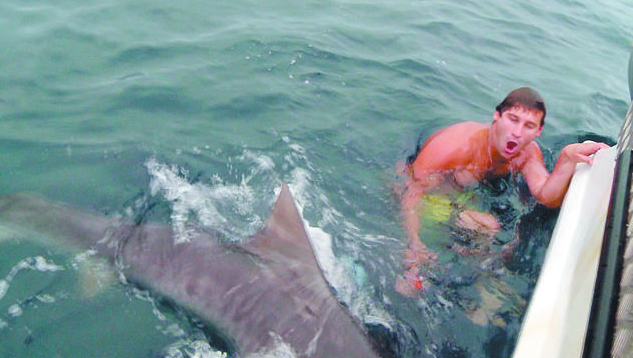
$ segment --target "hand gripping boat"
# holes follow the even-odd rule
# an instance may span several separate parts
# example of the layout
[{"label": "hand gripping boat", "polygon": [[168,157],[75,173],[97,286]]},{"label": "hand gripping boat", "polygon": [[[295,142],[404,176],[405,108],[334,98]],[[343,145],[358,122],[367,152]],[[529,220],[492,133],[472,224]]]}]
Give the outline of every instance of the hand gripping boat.
[{"label": "hand gripping boat", "polygon": [[[560,212],[537,284],[528,308],[514,353],[513,358],[562,358],[633,357],[633,224],[633,190],[631,186],[633,167],[633,102],[627,114],[619,136],[617,146],[596,153],[593,166],[578,164]],[[629,63],[629,89],[633,100],[633,51]]]}]

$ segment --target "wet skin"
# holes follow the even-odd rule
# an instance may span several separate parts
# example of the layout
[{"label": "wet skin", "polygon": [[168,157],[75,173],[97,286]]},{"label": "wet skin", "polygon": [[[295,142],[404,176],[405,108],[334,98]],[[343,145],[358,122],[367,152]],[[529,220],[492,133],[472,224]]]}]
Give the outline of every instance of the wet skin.
[{"label": "wet skin", "polygon": [[[608,146],[603,143],[588,142],[570,144],[563,149],[551,174],[545,167],[539,145],[533,140],[541,135],[543,128],[541,124],[543,112],[515,105],[501,113],[494,111],[492,123],[464,122],[453,125],[440,130],[434,134],[425,142],[416,159],[405,170],[405,191],[401,198],[403,225],[408,238],[408,249],[405,253],[404,262],[407,273],[396,282],[396,291],[406,295],[415,294],[428,285],[424,278],[414,277],[409,271],[417,266],[431,264],[437,259],[437,255],[428,249],[422,242],[419,236],[420,224],[419,216],[424,206],[422,198],[426,192],[450,189],[458,190],[482,180],[505,175],[509,173],[520,173],[527,183],[531,193],[540,203],[550,207],[556,207],[561,204],[577,163],[592,163],[591,155]],[[468,214],[475,222],[475,227],[497,234],[499,223],[490,213]]]}]

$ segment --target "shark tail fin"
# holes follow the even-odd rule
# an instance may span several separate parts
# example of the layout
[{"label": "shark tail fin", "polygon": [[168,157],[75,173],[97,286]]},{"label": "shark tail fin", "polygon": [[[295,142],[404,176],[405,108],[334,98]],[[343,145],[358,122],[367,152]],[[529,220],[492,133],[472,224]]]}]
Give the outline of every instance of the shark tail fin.
[{"label": "shark tail fin", "polygon": [[22,193],[0,196],[0,225],[8,225],[29,235],[38,237],[42,236],[48,239],[55,239],[73,246],[87,248],[95,241],[104,237],[106,231],[112,224],[111,219],[94,214],[84,210],[80,210],[64,205],[51,202],[43,199],[36,195]]}]

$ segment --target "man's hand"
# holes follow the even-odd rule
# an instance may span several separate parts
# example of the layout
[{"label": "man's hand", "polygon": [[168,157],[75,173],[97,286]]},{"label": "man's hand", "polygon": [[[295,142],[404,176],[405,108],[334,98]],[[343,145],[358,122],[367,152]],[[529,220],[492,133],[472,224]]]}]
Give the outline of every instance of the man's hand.
[{"label": "man's hand", "polygon": [[607,144],[603,143],[599,143],[591,141],[586,141],[582,143],[576,143],[567,145],[562,151],[561,153],[567,156],[569,160],[575,163],[585,163],[591,165],[593,164],[593,158],[591,155],[595,154],[598,150],[609,148]]},{"label": "man's hand", "polygon": [[540,203],[552,209],[561,205],[571,179],[575,171],[576,165],[579,163],[593,164],[593,159],[591,156],[601,149],[609,148],[608,144],[589,141],[581,143],[576,143],[570,144],[564,147],[560,154],[552,172],[548,173],[541,161],[534,160],[530,160],[525,163],[521,169],[521,173],[528,184],[531,193]]},{"label": "man's hand", "polygon": [[405,296],[413,297],[427,289],[431,284],[425,276],[428,268],[432,266],[437,262],[438,258],[437,254],[427,248],[417,236],[409,241],[409,248],[405,250],[403,263],[405,267],[404,273],[397,278],[395,287],[396,291]]}]

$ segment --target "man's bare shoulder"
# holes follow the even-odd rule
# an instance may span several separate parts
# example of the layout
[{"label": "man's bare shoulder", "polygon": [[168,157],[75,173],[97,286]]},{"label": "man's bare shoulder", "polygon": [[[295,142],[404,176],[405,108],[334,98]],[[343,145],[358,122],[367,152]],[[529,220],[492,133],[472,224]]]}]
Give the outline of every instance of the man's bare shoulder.
[{"label": "man's bare shoulder", "polygon": [[454,136],[456,135],[461,136],[465,136],[472,135],[490,126],[490,124],[471,121],[464,121],[449,126],[436,132],[436,135],[447,136]]},{"label": "man's bare shoulder", "polygon": [[413,164],[414,171],[433,170],[443,170],[455,168],[469,163],[474,152],[473,145],[482,140],[486,140],[485,130],[489,125],[476,122],[461,122],[440,130],[431,136],[425,143]]},{"label": "man's bare shoulder", "polygon": [[439,130],[428,138],[424,146],[430,149],[435,146],[439,146],[447,150],[447,144],[456,148],[460,148],[469,143],[471,139],[475,138],[484,134],[485,129],[489,127],[489,124],[469,121],[454,124]]}]

